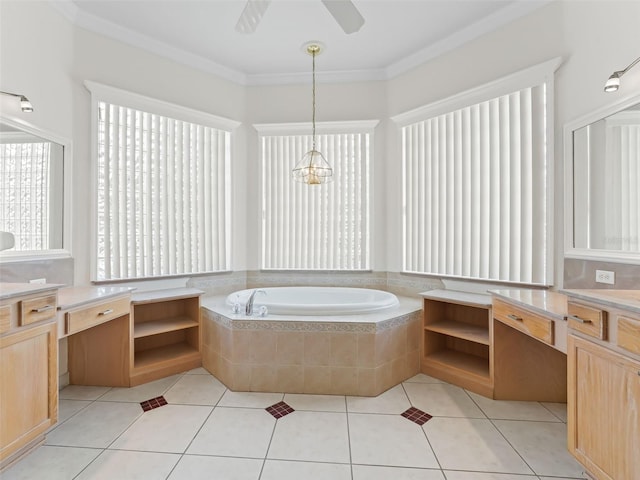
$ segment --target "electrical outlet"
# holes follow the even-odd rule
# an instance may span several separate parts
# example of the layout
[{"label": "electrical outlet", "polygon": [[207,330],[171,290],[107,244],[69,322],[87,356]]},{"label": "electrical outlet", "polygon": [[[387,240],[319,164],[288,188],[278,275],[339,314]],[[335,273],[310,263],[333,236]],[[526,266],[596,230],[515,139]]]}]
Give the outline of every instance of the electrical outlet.
[{"label": "electrical outlet", "polygon": [[596,283],[600,283],[609,284],[613,285],[615,282],[615,272],[612,271],[596,270],[596,277],[595,279]]},{"label": "electrical outlet", "polygon": [[29,283],[34,284],[46,284],[46,278],[36,278],[38,279],[33,279],[29,281]]}]

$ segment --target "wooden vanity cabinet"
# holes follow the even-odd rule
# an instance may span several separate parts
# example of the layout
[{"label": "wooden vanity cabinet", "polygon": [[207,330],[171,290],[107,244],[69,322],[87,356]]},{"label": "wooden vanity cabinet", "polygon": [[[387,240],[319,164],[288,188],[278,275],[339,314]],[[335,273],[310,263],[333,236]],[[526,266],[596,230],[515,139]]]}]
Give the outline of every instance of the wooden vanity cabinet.
[{"label": "wooden vanity cabinet", "polygon": [[597,479],[615,480],[640,478],[640,385],[640,362],[629,359],[604,347],[570,334],[569,339],[570,351],[568,369],[569,392],[568,407],[569,450]]},{"label": "wooden vanity cabinet", "polygon": [[[593,311],[601,310],[601,314],[594,314],[590,318],[579,314],[578,319],[587,320],[587,328],[579,321],[576,329],[571,329],[568,338],[568,449],[596,480],[640,479],[640,356],[627,346],[640,342],[640,322],[636,323],[636,328],[630,328],[630,322],[638,321],[627,312],[614,308],[591,304],[585,306]],[[607,317],[611,328],[602,330],[601,324],[607,325]]]},{"label": "wooden vanity cabinet", "polygon": [[38,292],[38,293],[18,295],[0,301],[0,468],[5,467],[31,448],[42,442],[47,429],[57,421],[58,389],[57,360],[58,347],[56,317],[57,297],[56,288]]}]

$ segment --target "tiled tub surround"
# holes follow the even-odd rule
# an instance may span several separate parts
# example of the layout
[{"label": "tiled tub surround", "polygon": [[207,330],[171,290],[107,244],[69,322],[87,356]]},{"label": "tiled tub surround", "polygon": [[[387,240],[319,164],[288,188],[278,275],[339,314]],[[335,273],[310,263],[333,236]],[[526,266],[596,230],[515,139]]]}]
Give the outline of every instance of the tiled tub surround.
[{"label": "tiled tub surround", "polygon": [[375,396],[417,373],[419,369],[419,345],[422,314],[420,301],[407,298],[400,298],[400,305],[386,311],[362,315],[350,315],[330,317],[269,316],[265,318],[231,314],[223,296],[202,298],[202,364],[229,388],[236,391],[303,393]]}]

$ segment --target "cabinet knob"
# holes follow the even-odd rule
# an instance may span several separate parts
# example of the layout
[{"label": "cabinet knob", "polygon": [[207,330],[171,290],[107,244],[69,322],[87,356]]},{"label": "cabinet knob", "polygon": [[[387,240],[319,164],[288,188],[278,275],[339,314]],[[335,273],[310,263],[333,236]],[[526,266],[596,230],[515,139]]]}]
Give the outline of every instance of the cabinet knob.
[{"label": "cabinet knob", "polygon": [[112,309],[108,309],[103,311],[102,311],[97,315],[102,316],[108,315],[112,313],[113,313],[114,310]]},{"label": "cabinet knob", "polygon": [[515,321],[523,321],[522,317],[520,317],[514,314],[507,314],[507,318],[508,318]]}]

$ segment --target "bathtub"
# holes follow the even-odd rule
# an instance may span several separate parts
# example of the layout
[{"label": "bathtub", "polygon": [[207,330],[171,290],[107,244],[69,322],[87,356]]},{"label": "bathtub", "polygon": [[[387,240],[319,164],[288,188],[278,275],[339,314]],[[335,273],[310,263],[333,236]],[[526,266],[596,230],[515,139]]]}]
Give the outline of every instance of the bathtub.
[{"label": "bathtub", "polygon": [[355,288],[317,287],[268,287],[265,293],[254,296],[254,309],[266,304],[269,311],[267,316],[245,316],[244,309],[234,314],[233,304],[238,302],[243,306],[254,289],[237,291],[231,294],[201,298],[202,326],[202,366],[233,391],[376,396],[419,372],[422,329],[422,301],[415,298],[399,297],[383,291]]},{"label": "bathtub", "polygon": [[[310,315],[314,316],[323,315],[354,315],[382,311],[399,305],[399,300],[394,294],[379,290],[360,288],[334,287],[271,287],[258,289],[266,293],[257,293],[254,297],[254,310],[263,305],[267,307],[269,314],[284,315]],[[227,296],[226,303],[230,308],[235,304],[240,304],[243,310],[248,298],[255,289],[248,289],[235,292]]]}]

